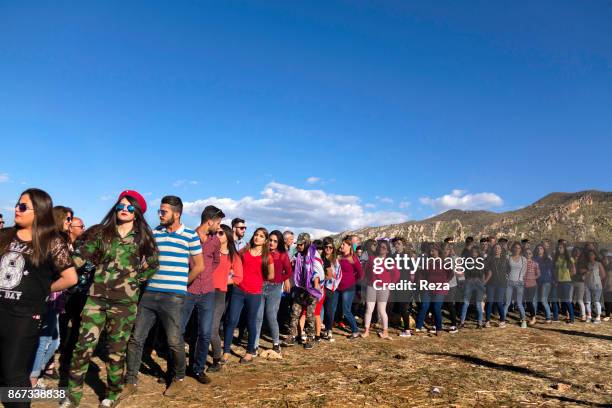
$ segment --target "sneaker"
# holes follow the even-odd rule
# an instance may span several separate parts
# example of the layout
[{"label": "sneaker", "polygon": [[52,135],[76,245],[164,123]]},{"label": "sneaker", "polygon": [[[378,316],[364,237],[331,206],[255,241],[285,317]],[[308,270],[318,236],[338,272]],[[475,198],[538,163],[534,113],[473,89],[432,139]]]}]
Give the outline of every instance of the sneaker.
[{"label": "sneaker", "polygon": [[303,344],[303,346],[305,350],[309,350],[313,348],[314,347],[314,343],[311,341],[305,341]]},{"label": "sneaker", "polygon": [[175,379],[164,392],[163,395],[167,397],[175,397],[180,394],[181,394],[185,387],[185,383],[184,379],[179,380]]},{"label": "sneaker", "polygon": [[549,319],[544,322],[547,324],[552,324],[552,320]]},{"label": "sneaker", "polygon": [[291,336],[289,336],[283,341],[282,346],[285,347],[290,347],[295,345],[296,344],[295,337]]},{"label": "sneaker", "polygon": [[499,321],[498,327],[502,328],[506,327],[506,323],[505,321],[501,321],[500,323]]},{"label": "sneaker", "polygon": [[349,340],[353,340],[357,339],[361,337],[360,334],[361,333],[353,333],[347,336],[348,341]]},{"label": "sneaker", "polygon": [[485,328],[490,328],[491,326],[490,327],[490,322],[488,321],[486,321],[484,325]]},{"label": "sneaker", "polygon": [[426,333],[426,329],[422,328],[415,328],[414,331],[415,334],[421,334]]},{"label": "sneaker", "polygon": [[485,326],[481,323],[483,322],[478,322],[476,328],[477,329],[483,329],[484,327]]},{"label": "sneaker", "polygon": [[433,329],[429,329],[428,332],[428,333],[435,334],[437,333],[437,331],[434,327]]},{"label": "sneaker", "polygon": [[593,320],[594,325],[595,324],[599,324],[601,323],[601,319],[599,318],[597,318]]},{"label": "sneaker", "polygon": [[449,333],[458,333],[459,330],[458,329],[456,326],[451,326],[449,329]]},{"label": "sneaker", "polygon": [[461,322],[459,326],[460,329],[464,329],[465,327],[465,322]]},{"label": "sneaker", "polygon": [[196,380],[200,383],[203,384],[210,384],[211,382],[210,376],[209,378],[206,373],[207,372],[203,372],[195,375]]},{"label": "sneaker", "polygon": [[320,337],[320,339],[325,340],[329,340],[329,333],[326,331],[322,331]]},{"label": "sneaker", "polygon": [[122,401],[126,399],[137,392],[137,388],[136,384],[126,383],[123,388],[122,392],[121,393],[117,399],[118,401]]},{"label": "sneaker", "polygon": [[328,338],[326,339],[330,342],[335,342],[335,339],[333,338],[333,334],[330,330],[328,333]]},{"label": "sneaker", "polygon": [[69,398],[70,397],[65,397],[65,398],[61,400],[59,404],[59,408],[75,408],[78,407],[74,404],[72,402]]},{"label": "sneaker", "polygon": [[104,399],[99,405],[99,408],[112,408],[119,402],[116,400]]},{"label": "sneaker", "polygon": [[400,338],[401,337],[411,337],[411,334],[409,330],[404,330],[399,333]]},{"label": "sneaker", "polygon": [[530,321],[530,325],[532,325],[532,326],[536,324],[536,317],[532,317],[532,319]]},{"label": "sneaker", "polygon": [[274,344],[272,350],[277,353],[280,354],[281,354],[281,349],[280,344]]},{"label": "sneaker", "polygon": [[315,336],[314,342],[316,343],[320,343],[321,341],[321,336]]},{"label": "sneaker", "polygon": [[209,367],[207,371],[210,372],[217,372],[221,371],[223,366],[220,362],[220,358],[219,360],[213,360],[213,364]]},{"label": "sneaker", "polygon": [[305,336],[301,336],[300,339],[300,344],[303,344],[307,342],[307,337]]},{"label": "sneaker", "polygon": [[526,329],[527,327],[527,322],[524,320],[522,320],[520,326],[521,328]]}]

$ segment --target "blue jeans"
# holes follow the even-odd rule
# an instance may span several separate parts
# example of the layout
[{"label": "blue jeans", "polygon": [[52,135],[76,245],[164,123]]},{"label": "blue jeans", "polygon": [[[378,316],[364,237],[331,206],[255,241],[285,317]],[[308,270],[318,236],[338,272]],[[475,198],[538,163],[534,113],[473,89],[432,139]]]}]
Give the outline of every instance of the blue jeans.
[{"label": "blue jeans", "polygon": [[510,305],[512,301],[513,293],[516,292],[516,302],[519,309],[520,315],[521,320],[525,320],[525,311],[523,303],[524,286],[524,282],[516,281],[510,281],[510,279],[507,283],[506,291],[505,295],[504,314],[506,316]]},{"label": "blue jeans", "polygon": [[262,293],[262,300],[258,309],[257,320],[256,319],[257,327],[255,344],[255,348],[259,348],[259,342],[264,316],[265,315],[270,331],[271,336],[274,344],[280,344],[279,333],[279,326],[277,318],[283,289],[282,283],[276,284],[277,283],[264,282]]},{"label": "blue jeans", "polygon": [[463,305],[461,315],[461,322],[464,322],[466,318],[468,309],[472,294],[475,294],[475,302],[477,313],[477,319],[479,324],[481,324],[483,319],[483,312],[481,303],[483,299],[485,291],[485,287],[483,282],[479,279],[468,279],[465,281],[464,288]]},{"label": "blue jeans", "polygon": [[[575,317],[574,316],[573,303],[572,305],[570,292],[573,286],[571,281],[569,282],[558,282],[557,287],[558,299],[562,305],[561,312],[564,313],[565,311],[569,312],[570,317],[570,321],[573,322]],[[553,303],[553,319],[558,321],[559,317],[559,302],[555,301]]]},{"label": "blue jeans", "polygon": [[432,294],[427,291],[421,293],[421,307],[417,318],[416,329],[422,329],[424,324],[425,317],[429,309],[430,303],[433,305],[435,319],[435,323],[436,331],[442,331],[442,306],[444,301],[445,295],[443,294]]},{"label": "blue jeans", "polygon": [[58,314],[52,306],[49,306],[47,314],[44,321],[37,348],[36,355],[30,376],[32,378],[38,378],[48,362],[52,359],[55,352],[58,348],[60,343]]},{"label": "blue jeans", "polygon": [[551,320],[551,312],[549,302],[549,297],[551,289],[551,282],[546,282],[548,283],[543,283],[539,285],[539,294],[538,301],[544,306],[545,312],[546,320]]},{"label": "blue jeans", "polygon": [[[203,372],[205,367],[212,335],[212,327],[215,304],[215,291],[204,294],[196,294],[187,293],[182,311],[182,333],[184,333],[194,308],[197,310],[197,337],[195,349],[195,353],[190,349],[192,355],[192,368],[195,375],[199,375]],[[194,359],[193,354],[196,354]]]},{"label": "blue jeans", "polygon": [[230,303],[228,324],[225,331],[224,348],[224,353],[230,353],[234,330],[238,324],[243,307],[246,306],[248,335],[248,342],[247,353],[252,354],[256,353],[255,345],[257,330],[257,315],[262,299],[262,294],[249,294],[245,292],[237,286],[234,286]]},{"label": "blue jeans", "polygon": [[150,331],[158,318],[166,333],[168,345],[171,352],[174,373],[177,380],[185,377],[185,351],[181,325],[181,313],[185,298],[184,294],[151,291],[146,290],[139,303],[134,329],[129,341],[127,349],[127,365],[126,383],[136,384],[138,374],[141,364],[144,345]]},{"label": "blue jeans", "polygon": [[490,321],[493,309],[494,304],[497,306],[500,317],[500,321],[505,321],[506,319],[504,305],[504,298],[506,291],[506,287],[488,285],[486,288],[487,301],[486,302],[486,321]]},{"label": "blue jeans", "polygon": [[352,305],[355,294],[355,288],[354,286],[350,288],[340,292],[342,297],[342,307],[344,316],[350,325],[351,331],[354,334],[359,332],[355,318],[352,312]]}]

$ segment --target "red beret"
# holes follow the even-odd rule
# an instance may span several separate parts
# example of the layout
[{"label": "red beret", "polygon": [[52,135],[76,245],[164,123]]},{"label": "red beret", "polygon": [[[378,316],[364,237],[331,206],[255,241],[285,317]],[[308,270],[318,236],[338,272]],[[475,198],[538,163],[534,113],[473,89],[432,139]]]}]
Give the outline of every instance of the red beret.
[{"label": "red beret", "polygon": [[128,196],[134,199],[138,204],[143,214],[146,212],[147,206],[146,202],[144,198],[141,194],[136,191],[132,190],[124,190],[119,196],[118,201],[127,196]]}]

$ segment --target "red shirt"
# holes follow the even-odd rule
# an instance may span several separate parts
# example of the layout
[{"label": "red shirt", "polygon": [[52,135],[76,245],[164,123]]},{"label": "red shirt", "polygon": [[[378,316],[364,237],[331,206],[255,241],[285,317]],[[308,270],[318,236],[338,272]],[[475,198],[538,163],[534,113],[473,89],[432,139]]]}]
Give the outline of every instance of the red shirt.
[{"label": "red shirt", "polygon": [[[264,279],[262,269],[262,256],[253,256],[247,248],[242,255],[243,277],[242,282],[238,284],[238,287],[248,294],[261,294],[262,292]],[[274,260],[270,254],[268,257],[268,265],[274,264]]]},{"label": "red shirt", "polygon": [[291,263],[289,257],[287,253],[282,253],[275,250],[271,252],[274,263],[274,277],[273,281],[278,284],[283,282],[288,279],[292,277],[292,270]]},{"label": "red shirt", "polygon": [[352,288],[356,283],[358,281],[363,278],[363,271],[359,260],[356,255],[353,255],[353,263],[346,259],[342,257],[339,261],[340,265],[342,269],[342,278],[338,286],[337,290],[342,291]]},{"label": "red shirt", "polygon": [[234,284],[240,284],[243,279],[243,271],[241,258],[239,254],[235,254],[231,262],[228,254],[220,254],[220,261],[217,267],[214,271],[213,276],[214,288],[223,292],[227,292],[228,279],[231,272],[233,274],[232,279]]},{"label": "red shirt", "polygon": [[394,283],[399,280],[400,274],[398,270],[395,266],[395,261],[393,262],[394,266],[390,269],[384,268],[384,262],[381,263],[380,267],[382,270],[380,274],[374,273],[374,262],[375,256],[370,256],[367,263],[365,268],[369,287],[373,285],[375,281],[379,281],[383,283]]}]

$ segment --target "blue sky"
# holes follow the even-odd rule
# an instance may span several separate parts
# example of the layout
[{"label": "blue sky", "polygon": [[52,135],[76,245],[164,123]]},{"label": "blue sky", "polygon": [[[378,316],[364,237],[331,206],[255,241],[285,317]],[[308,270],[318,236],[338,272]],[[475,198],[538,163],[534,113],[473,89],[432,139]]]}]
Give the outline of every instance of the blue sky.
[{"label": "blue sky", "polygon": [[99,220],[122,189],[133,188],[145,193],[153,209],[164,194],[179,194],[187,204],[186,222],[194,225],[202,205],[217,203],[231,216],[243,215],[254,224],[326,231],[426,217],[452,207],[509,210],[528,204],[552,191],[611,190],[612,80],[612,4],[598,1],[528,2],[375,2],[332,1],[299,3],[266,1],[180,2],[52,2],[0,2],[0,207],[8,220],[20,191],[33,185],[49,191],[55,203],[69,205],[91,225]]}]

